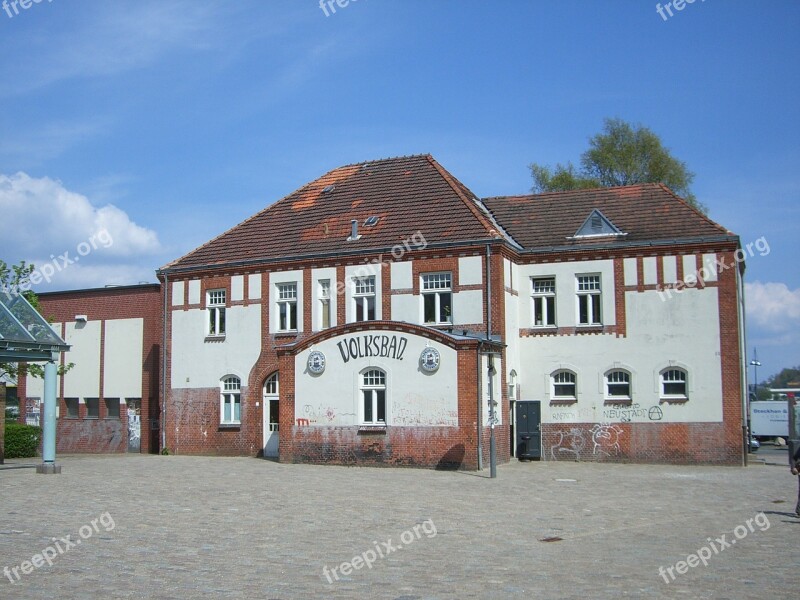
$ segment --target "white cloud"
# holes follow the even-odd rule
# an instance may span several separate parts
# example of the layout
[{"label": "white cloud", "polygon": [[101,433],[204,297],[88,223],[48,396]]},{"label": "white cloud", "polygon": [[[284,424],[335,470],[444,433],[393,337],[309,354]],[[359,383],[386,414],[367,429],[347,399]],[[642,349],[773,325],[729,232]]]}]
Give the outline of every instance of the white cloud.
[{"label": "white cloud", "polygon": [[11,176],[0,174],[0,210],[4,228],[0,258],[11,264],[25,260],[44,270],[47,263],[57,265],[51,283],[60,289],[153,280],[153,269],[140,264],[141,257],[159,253],[162,248],[155,231],[141,226],[132,221],[125,211],[113,205],[95,206],[84,196],[66,189],[61,182],[45,177],[37,179],[21,172]]},{"label": "white cloud", "polygon": [[8,84],[3,86],[0,97],[29,92],[54,83],[74,78],[100,77],[112,75],[149,65],[168,53],[183,48],[204,48],[208,46],[207,35],[222,7],[187,1],[163,2],[130,2],[122,10],[115,4],[95,4],[69,27],[53,28],[44,35],[24,37],[26,51],[15,60],[0,66],[0,74]]},{"label": "white cloud", "polygon": [[14,131],[6,131],[0,142],[0,157],[10,157],[22,168],[31,165],[37,165],[48,159],[59,156],[76,145],[98,136],[106,134],[110,129],[110,120],[105,118],[93,117],[87,120],[71,122],[67,121],[52,122],[47,124],[23,127]]},{"label": "white cloud", "polygon": [[770,331],[786,333],[790,329],[796,328],[800,323],[800,289],[790,290],[786,284],[772,282],[762,283],[757,281],[745,284],[746,309],[748,321]]}]

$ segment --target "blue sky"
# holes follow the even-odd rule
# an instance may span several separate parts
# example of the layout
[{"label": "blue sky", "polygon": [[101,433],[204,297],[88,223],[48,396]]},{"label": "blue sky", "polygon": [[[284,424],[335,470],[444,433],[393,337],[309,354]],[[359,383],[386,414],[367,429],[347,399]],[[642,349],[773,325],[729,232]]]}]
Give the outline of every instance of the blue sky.
[{"label": "blue sky", "polygon": [[[710,216],[741,236],[743,244],[765,238],[770,253],[747,260],[749,352],[757,345],[764,375],[800,362],[800,218],[800,34],[800,5],[797,1],[698,0],[664,20],[650,1],[590,1],[354,0],[326,16],[316,0],[241,0],[237,2],[48,0],[0,13],[0,202],[4,224],[0,257],[12,264],[23,258],[41,264],[67,251],[86,254],[35,289],[41,291],[155,280],[153,271],[335,166],[383,157],[429,152],[480,196],[525,193],[531,186],[528,164],[575,161],[608,116],[648,125],[697,174],[692,190],[710,209]],[[100,228],[113,234],[114,245],[86,244]]]}]

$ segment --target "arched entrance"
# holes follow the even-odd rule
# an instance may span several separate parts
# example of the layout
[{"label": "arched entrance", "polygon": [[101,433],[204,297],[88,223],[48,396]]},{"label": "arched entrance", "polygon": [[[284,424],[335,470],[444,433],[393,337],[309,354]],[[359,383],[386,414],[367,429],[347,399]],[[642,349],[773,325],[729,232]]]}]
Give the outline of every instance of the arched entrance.
[{"label": "arched entrance", "polygon": [[278,372],[276,371],[269,376],[265,381],[263,388],[263,430],[264,458],[277,458],[279,446],[279,415],[278,411],[279,403],[279,389]]}]

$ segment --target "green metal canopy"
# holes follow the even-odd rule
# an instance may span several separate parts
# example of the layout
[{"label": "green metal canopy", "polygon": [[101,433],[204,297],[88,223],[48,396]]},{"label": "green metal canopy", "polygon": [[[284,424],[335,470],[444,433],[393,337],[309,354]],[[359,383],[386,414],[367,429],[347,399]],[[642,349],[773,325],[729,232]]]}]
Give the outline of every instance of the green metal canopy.
[{"label": "green metal canopy", "polygon": [[28,362],[49,361],[53,360],[55,354],[69,350],[69,346],[52,328],[47,322],[28,302],[21,293],[2,290],[0,294],[0,361],[7,362],[17,362],[24,361]]}]

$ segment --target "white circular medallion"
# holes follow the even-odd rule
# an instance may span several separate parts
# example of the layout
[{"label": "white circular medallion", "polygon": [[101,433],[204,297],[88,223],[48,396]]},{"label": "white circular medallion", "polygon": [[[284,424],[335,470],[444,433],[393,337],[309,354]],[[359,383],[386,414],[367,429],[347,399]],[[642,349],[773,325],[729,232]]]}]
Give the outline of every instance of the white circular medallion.
[{"label": "white circular medallion", "polygon": [[420,356],[420,365],[423,370],[430,372],[434,372],[439,369],[440,361],[440,353],[434,348],[430,347],[426,347],[422,352]]},{"label": "white circular medallion", "polygon": [[312,351],[309,355],[307,365],[309,371],[314,374],[320,374],[325,371],[326,362],[326,358],[324,354],[320,351]]}]

